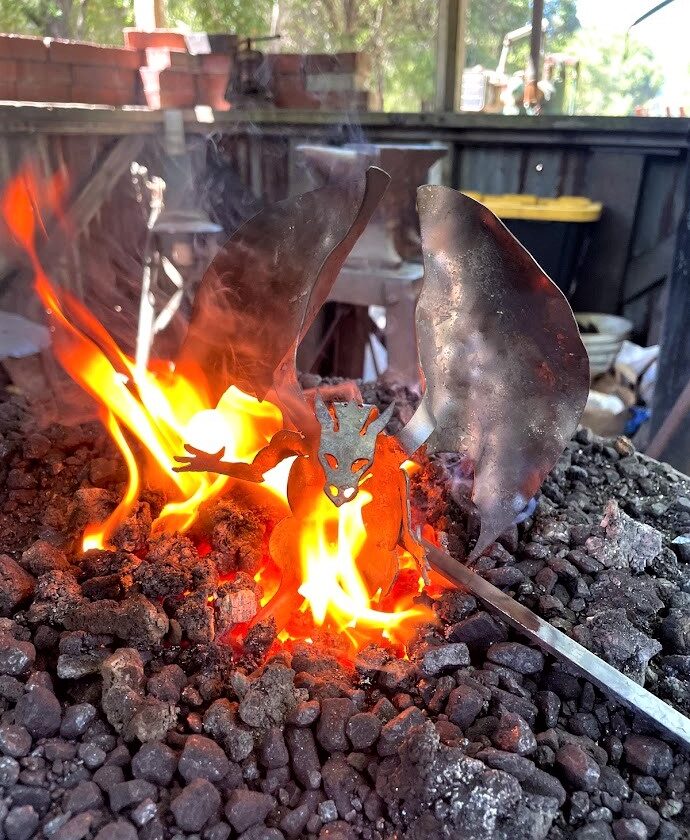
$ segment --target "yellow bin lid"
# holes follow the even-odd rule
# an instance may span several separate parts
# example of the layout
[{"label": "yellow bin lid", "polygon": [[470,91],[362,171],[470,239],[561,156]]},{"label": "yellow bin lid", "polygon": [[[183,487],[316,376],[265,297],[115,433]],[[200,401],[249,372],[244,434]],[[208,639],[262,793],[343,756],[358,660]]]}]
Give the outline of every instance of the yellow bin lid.
[{"label": "yellow bin lid", "polygon": [[539,221],[584,223],[597,221],[601,216],[602,204],[580,196],[564,196],[556,198],[541,198],[534,195],[522,194],[505,194],[493,195],[467,191],[462,191],[466,195],[483,204],[497,216],[502,219],[517,219]]}]

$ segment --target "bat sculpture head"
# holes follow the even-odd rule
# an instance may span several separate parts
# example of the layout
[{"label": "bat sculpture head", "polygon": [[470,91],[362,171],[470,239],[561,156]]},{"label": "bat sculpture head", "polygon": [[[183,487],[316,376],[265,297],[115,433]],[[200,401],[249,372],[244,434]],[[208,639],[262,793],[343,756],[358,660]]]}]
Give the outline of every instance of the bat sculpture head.
[{"label": "bat sculpture head", "polygon": [[318,456],[325,475],[324,493],[338,507],[356,496],[361,479],[373,463],[377,436],[383,431],[393,411],[393,404],[379,417],[376,408],[370,405],[359,405],[354,401],[333,404],[333,415],[321,398],[317,397],[315,405],[316,415],[322,428]]}]

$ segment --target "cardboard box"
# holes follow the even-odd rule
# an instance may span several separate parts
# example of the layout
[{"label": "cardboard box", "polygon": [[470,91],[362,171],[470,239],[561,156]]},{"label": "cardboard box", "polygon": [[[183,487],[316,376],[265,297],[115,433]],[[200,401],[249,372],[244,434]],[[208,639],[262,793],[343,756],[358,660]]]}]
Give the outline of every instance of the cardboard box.
[{"label": "cardboard box", "polygon": [[629,410],[637,401],[637,390],[638,378],[634,371],[626,365],[617,363],[613,371],[596,377],[592,382],[589,399],[581,420],[581,424],[590,428],[597,434],[606,437],[616,436],[623,433],[630,414]]}]

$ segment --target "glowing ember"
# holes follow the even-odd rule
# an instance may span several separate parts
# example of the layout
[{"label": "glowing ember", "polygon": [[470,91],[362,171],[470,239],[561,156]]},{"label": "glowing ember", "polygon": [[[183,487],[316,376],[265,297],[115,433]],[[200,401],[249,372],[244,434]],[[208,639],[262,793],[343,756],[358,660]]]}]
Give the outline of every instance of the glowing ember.
[{"label": "glowing ember", "polygon": [[[142,486],[163,490],[169,500],[154,524],[154,531],[186,531],[194,521],[201,503],[218,495],[234,479],[208,472],[175,472],[173,459],[182,452],[186,443],[210,453],[224,450],[223,461],[249,463],[282,427],[281,411],[268,401],[261,402],[232,386],[213,408],[202,387],[175,372],[172,363],[153,363],[143,370],[122,352],[105,329],[77,299],[53,286],[40,263],[34,238],[40,223],[39,206],[58,216],[65,183],[59,176],[47,183],[39,182],[27,169],[11,183],[2,198],[2,214],[12,234],[28,254],[35,276],[35,288],[52,322],[54,352],[68,374],[100,404],[102,420],[127,465],[129,477],[122,500],[104,522],[89,524],[83,536],[83,549],[107,548],[115,531],[135,509]],[[287,486],[291,460],[285,460],[264,476],[264,485],[283,503],[298,561],[273,556],[283,575],[274,580],[267,567],[256,576],[270,595],[257,619],[272,616],[285,632],[281,638],[308,637],[304,629],[294,629],[308,607],[314,624],[347,637],[355,649],[377,637],[401,644],[412,625],[426,613],[412,602],[419,591],[416,574],[408,571],[405,591],[370,592],[357,564],[378,561],[366,551],[367,535],[362,510],[373,499],[365,486],[373,472],[365,474],[357,497],[337,508],[322,493],[323,473],[301,499],[299,517],[288,517]],[[312,458],[309,469],[321,470]]]}]

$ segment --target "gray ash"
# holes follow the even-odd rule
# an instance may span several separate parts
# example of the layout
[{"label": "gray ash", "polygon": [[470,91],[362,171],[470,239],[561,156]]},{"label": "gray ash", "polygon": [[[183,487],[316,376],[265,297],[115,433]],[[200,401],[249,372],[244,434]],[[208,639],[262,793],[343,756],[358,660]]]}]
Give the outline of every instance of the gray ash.
[{"label": "gray ash", "polygon": [[[135,840],[286,840],[393,840],[397,838],[580,838],[684,838],[690,831],[690,763],[687,756],[566,667],[527,644],[463,591],[433,592],[434,623],[419,627],[404,659],[375,644],[361,651],[354,662],[343,661],[332,637],[280,649],[271,619],[246,628],[260,596],[252,576],[264,557],[271,516],[237,500],[207,505],[191,535],[150,538],[150,521],[164,501],[148,493],[114,551],[80,552],[78,526],[88,505],[109,507],[122,493],[122,465],[98,427],[35,429],[15,398],[0,403],[0,426],[5,456],[0,477],[0,575],[0,826],[8,840]],[[638,457],[625,441],[603,441],[581,431],[545,483],[535,513],[475,561],[475,569],[684,711],[690,711],[690,581],[685,534],[690,534],[690,487],[669,469]],[[414,480],[416,512],[446,534],[450,552],[463,559],[476,531],[470,504],[448,481],[448,463],[427,463]],[[393,387],[379,382],[370,398],[386,403]],[[239,645],[232,636],[235,625],[243,628]]]}]

